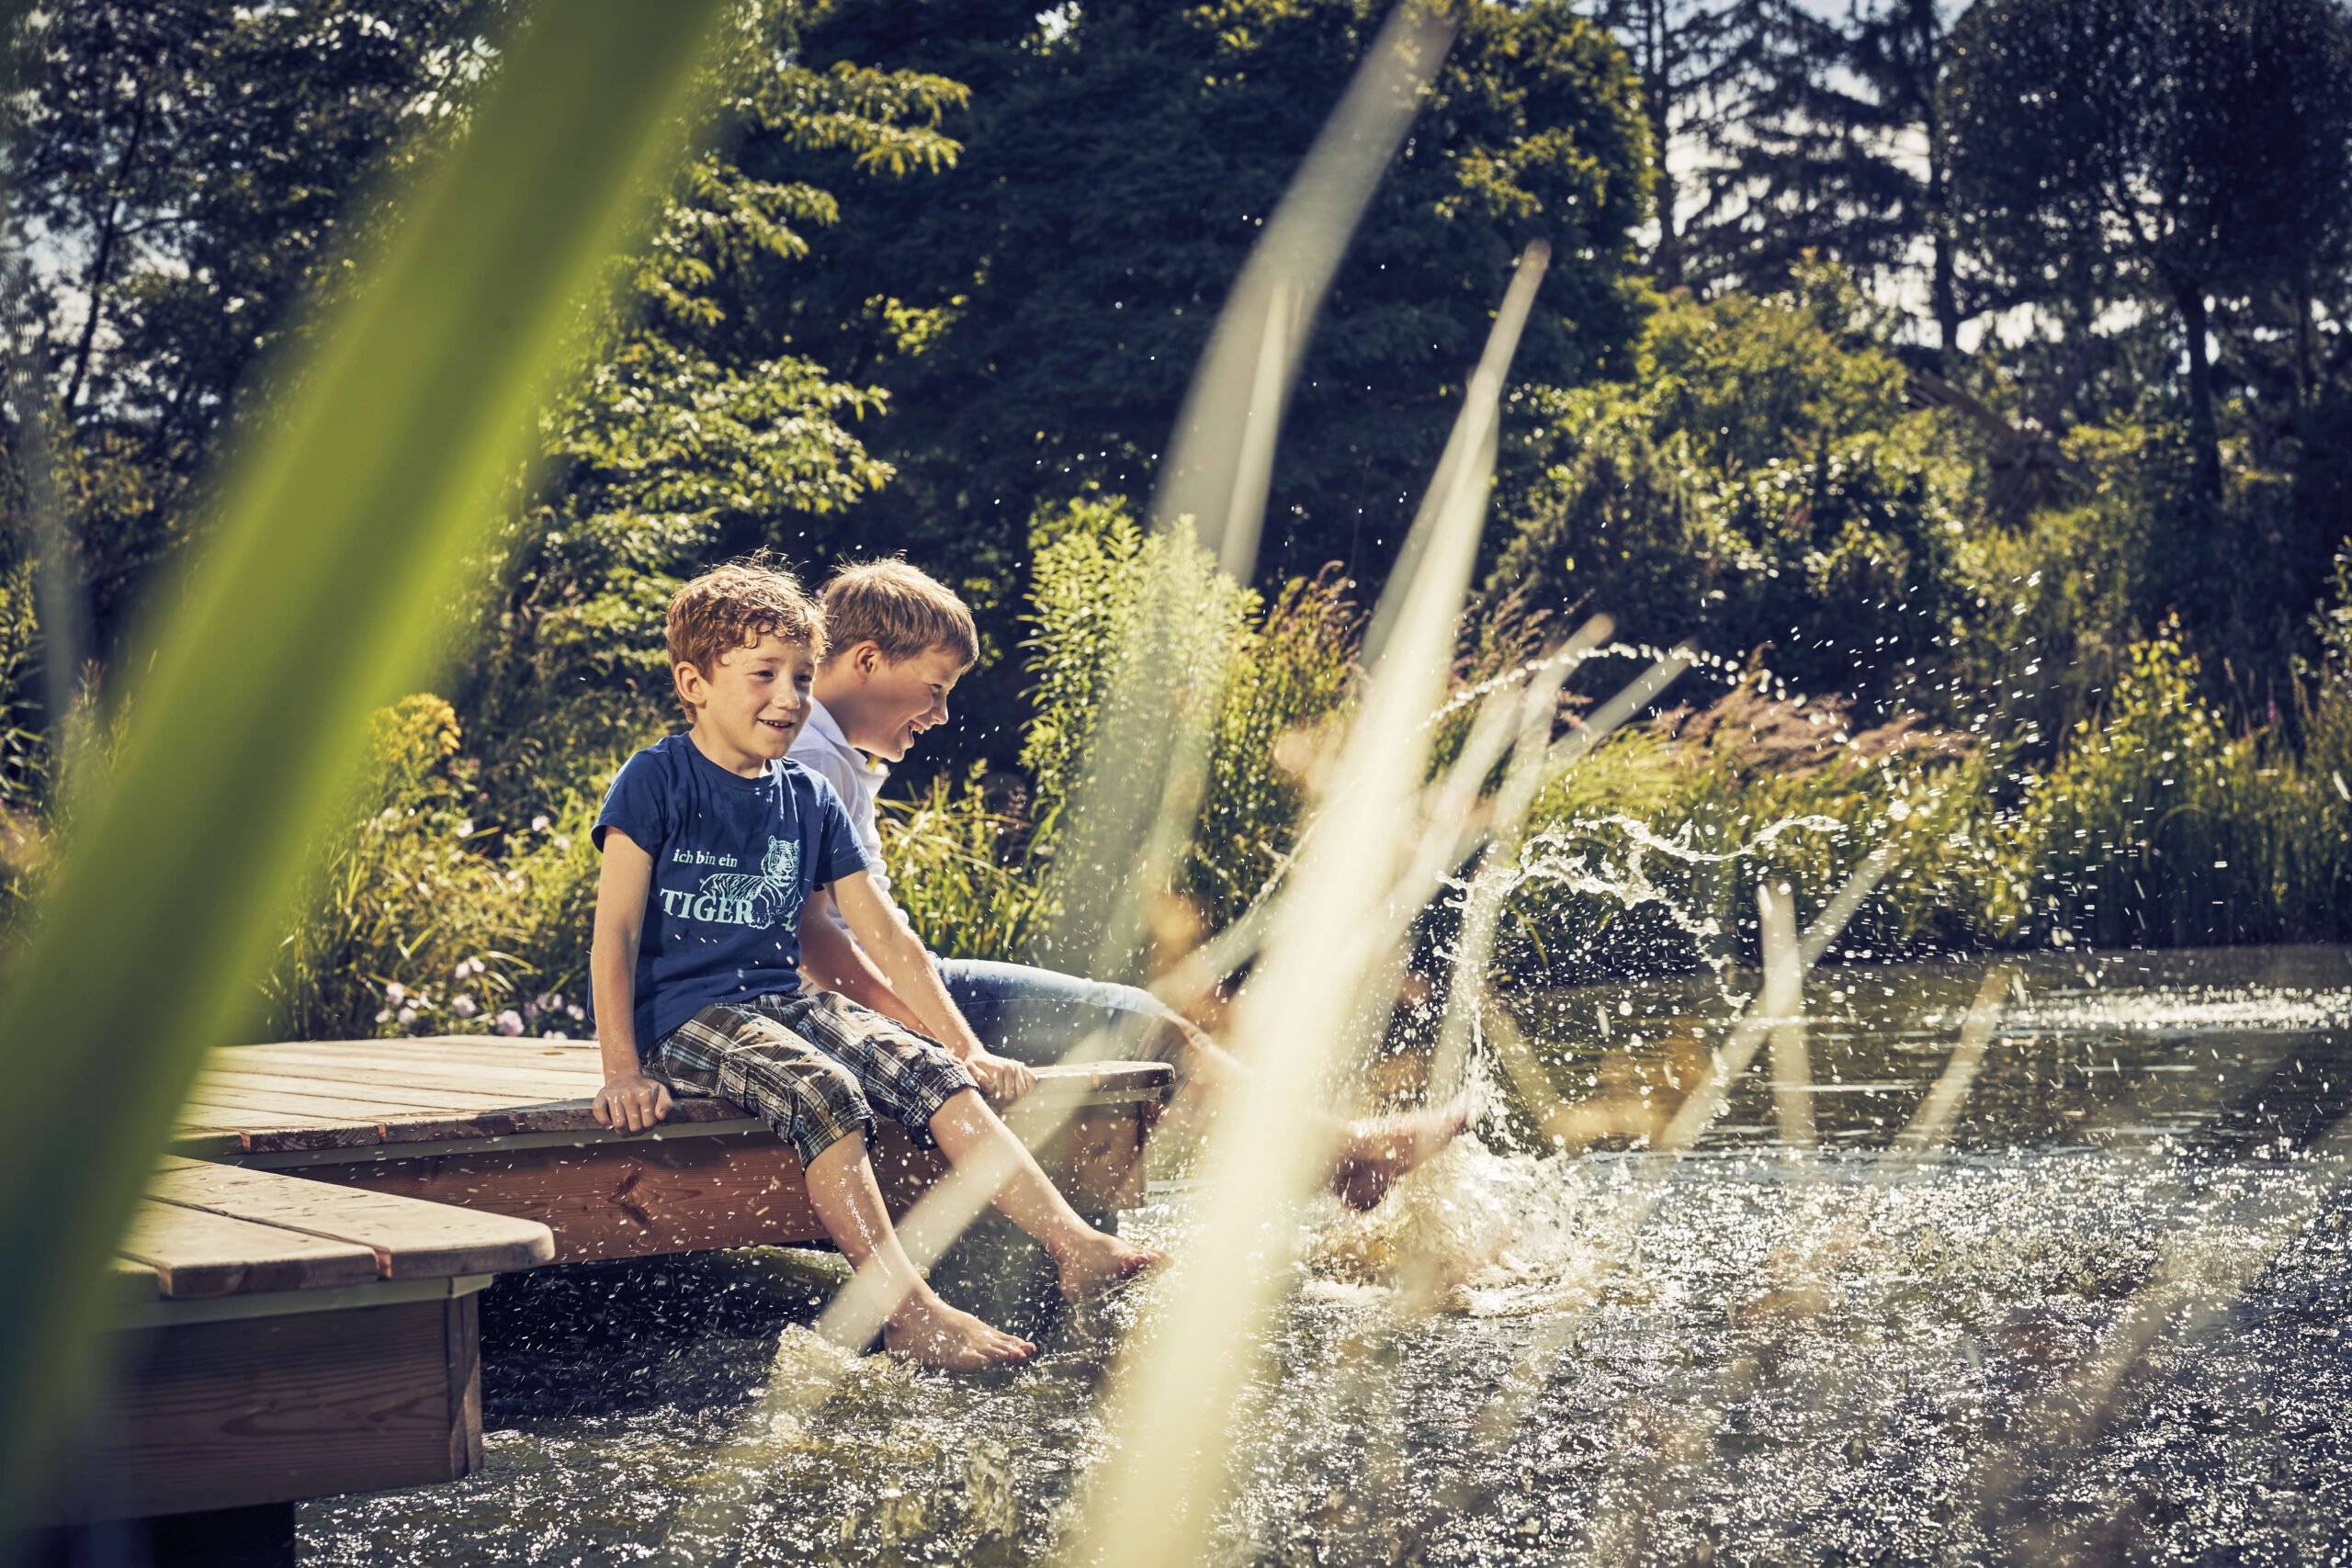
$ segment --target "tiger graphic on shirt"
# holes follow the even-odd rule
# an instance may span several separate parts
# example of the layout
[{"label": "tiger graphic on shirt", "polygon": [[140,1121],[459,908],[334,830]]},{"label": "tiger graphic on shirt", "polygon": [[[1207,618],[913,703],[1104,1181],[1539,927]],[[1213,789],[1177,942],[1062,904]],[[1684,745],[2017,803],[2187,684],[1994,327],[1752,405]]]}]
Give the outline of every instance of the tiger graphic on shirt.
[{"label": "tiger graphic on shirt", "polygon": [[797,840],[771,836],[758,875],[726,871],[705,875],[697,891],[662,888],[662,904],[665,915],[702,922],[762,928],[778,925],[793,926],[805,898],[800,886],[800,845]]}]

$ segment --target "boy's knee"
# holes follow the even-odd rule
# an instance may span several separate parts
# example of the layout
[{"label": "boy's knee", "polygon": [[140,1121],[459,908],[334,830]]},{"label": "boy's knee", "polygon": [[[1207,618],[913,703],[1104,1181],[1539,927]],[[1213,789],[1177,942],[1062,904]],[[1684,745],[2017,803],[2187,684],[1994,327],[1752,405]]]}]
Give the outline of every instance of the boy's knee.
[{"label": "boy's knee", "polygon": [[854,1134],[862,1145],[875,1125],[876,1114],[855,1076],[842,1064],[806,1047],[792,1052],[744,1055],[735,1063],[746,1081],[729,1096],[756,1105],[774,1129],[794,1145],[806,1169],[823,1152]]},{"label": "boy's knee", "polygon": [[927,1124],[935,1126],[942,1119],[971,1116],[992,1117],[996,1114],[976,1085],[967,1083],[959,1086],[942,1083],[929,1098],[929,1113],[925,1120]]},{"label": "boy's knee", "polygon": [[795,1098],[806,1105],[841,1119],[872,1122],[874,1112],[854,1073],[839,1062],[824,1059],[808,1065],[793,1075]]},{"label": "boy's knee", "polygon": [[875,1112],[854,1075],[838,1064],[827,1062],[822,1069],[801,1074],[796,1080],[795,1107],[789,1135],[806,1168],[820,1155],[852,1136],[863,1149],[876,1122]]}]

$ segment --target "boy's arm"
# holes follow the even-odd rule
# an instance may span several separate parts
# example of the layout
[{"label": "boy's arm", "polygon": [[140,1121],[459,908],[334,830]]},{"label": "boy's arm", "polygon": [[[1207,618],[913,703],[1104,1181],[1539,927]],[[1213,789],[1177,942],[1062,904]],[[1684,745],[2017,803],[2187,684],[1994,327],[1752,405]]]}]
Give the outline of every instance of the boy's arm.
[{"label": "boy's arm", "polygon": [[922,1031],[940,1042],[965,1065],[982,1089],[993,1097],[1014,1098],[1035,1086],[1035,1075],[1025,1065],[988,1052],[951,999],[929,956],[897,909],[865,870],[834,880],[831,891],[858,943],[873,958],[891,991],[911,1010]]},{"label": "boy's arm", "polygon": [[605,1082],[592,1102],[592,1114],[601,1126],[630,1134],[644,1131],[663,1119],[673,1107],[667,1088],[642,1073],[634,1030],[635,965],[653,868],[650,855],[617,828],[606,828],[604,839],[590,960],[592,993]]},{"label": "boy's arm", "polygon": [[926,1031],[926,1025],[861,949],[831,918],[831,898],[824,889],[814,891],[804,908],[801,922],[801,974],[817,988],[834,992],[859,1005],[916,1030]]}]

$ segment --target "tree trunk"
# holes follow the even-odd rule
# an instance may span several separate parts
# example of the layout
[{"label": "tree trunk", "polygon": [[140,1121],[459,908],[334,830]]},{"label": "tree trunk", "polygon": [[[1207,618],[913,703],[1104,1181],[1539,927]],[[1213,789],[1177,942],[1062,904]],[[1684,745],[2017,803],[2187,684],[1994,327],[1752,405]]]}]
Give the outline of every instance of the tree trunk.
[{"label": "tree trunk", "polygon": [[2314,288],[2311,276],[2312,268],[2307,262],[2301,269],[2291,291],[2294,323],[2294,372],[2295,407],[2299,414],[2310,407],[2316,381],[2315,359]]},{"label": "tree trunk", "polygon": [[1962,322],[1956,282],[1956,242],[1935,96],[1936,70],[1931,64],[1924,98],[1927,107],[1925,125],[1928,152],[1927,213],[1931,250],[1930,306],[1937,325],[1939,359],[1943,369],[1950,370],[1959,351],[1958,334]]},{"label": "tree trunk", "polygon": [[2207,301],[2201,287],[2192,285],[2177,289],[2176,297],[2187,337],[2188,378],[2189,434],[2195,463],[2195,481],[2199,494],[2208,501],[2218,501],[2222,490],[2218,438],[2212,405],[2211,372],[2208,344],[2209,319]]},{"label": "tree trunk", "polygon": [[1640,63],[1645,110],[1654,141],[1655,192],[1659,234],[1653,262],[1660,287],[1670,290],[1684,282],[1682,249],[1677,227],[1678,187],[1669,167],[1672,76],[1666,0],[1653,0],[1645,17],[1645,59]]},{"label": "tree trunk", "polygon": [[1949,208],[1949,199],[1939,163],[1931,163],[1928,191],[1931,256],[1930,307],[1937,327],[1939,361],[1949,370],[1959,353],[1958,336],[1962,322],[1956,283],[1955,243]]},{"label": "tree trunk", "polygon": [[108,186],[105,216],[101,221],[85,285],[87,302],[85,322],[77,341],[62,406],[69,420],[78,409],[95,349],[124,215],[127,185],[141,146],[149,115],[149,100],[142,83],[134,105],[132,122]]}]

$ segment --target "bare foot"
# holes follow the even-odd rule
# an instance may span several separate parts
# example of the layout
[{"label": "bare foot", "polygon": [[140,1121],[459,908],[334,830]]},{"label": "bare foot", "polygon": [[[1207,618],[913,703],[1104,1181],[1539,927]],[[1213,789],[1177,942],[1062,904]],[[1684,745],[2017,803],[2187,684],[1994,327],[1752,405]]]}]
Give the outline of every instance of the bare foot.
[{"label": "bare foot", "polygon": [[1466,1126],[1467,1111],[1459,1100],[1453,1104],[1350,1124],[1329,1181],[1333,1193],[1351,1208],[1363,1212],[1379,1205],[1396,1181],[1445,1148]]},{"label": "bare foot", "polygon": [[952,1307],[926,1290],[910,1298],[884,1326],[884,1344],[889,1355],[911,1363],[957,1372],[978,1371],[998,1364],[1026,1361],[1035,1349],[1031,1343],[998,1330],[975,1315]]},{"label": "bare foot", "polygon": [[1090,1230],[1080,1241],[1055,1253],[1061,1292],[1065,1298],[1076,1301],[1136,1278],[1167,1263],[1166,1256],[1154,1249],[1139,1247],[1105,1234]]}]

